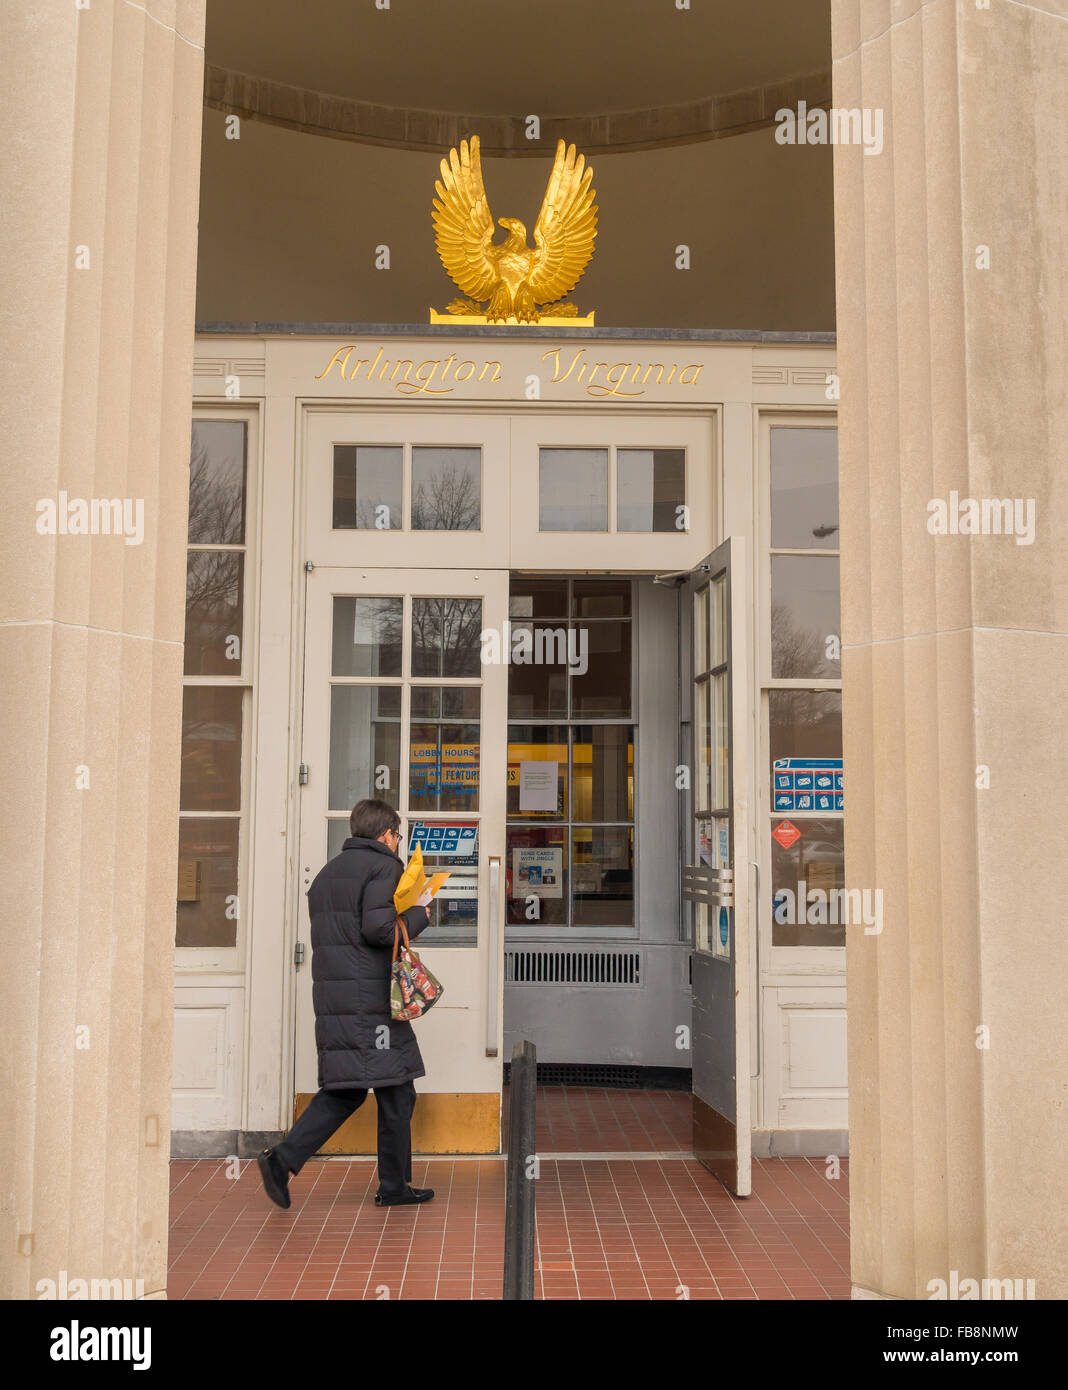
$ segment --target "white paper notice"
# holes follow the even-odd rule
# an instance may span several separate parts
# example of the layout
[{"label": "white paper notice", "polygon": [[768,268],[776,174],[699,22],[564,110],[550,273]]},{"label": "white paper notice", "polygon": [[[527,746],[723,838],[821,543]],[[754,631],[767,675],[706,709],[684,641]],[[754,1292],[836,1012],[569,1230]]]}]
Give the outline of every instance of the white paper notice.
[{"label": "white paper notice", "polygon": [[520,811],[542,811],[555,812],[557,808],[558,763],[554,761],[520,761],[520,788],[519,807]]}]

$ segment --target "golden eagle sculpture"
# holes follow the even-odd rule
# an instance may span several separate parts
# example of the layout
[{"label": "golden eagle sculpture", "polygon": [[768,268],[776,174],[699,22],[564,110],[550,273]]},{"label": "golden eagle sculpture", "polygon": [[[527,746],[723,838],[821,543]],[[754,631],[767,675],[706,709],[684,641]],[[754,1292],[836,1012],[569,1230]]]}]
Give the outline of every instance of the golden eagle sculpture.
[{"label": "golden eagle sculpture", "polygon": [[[447,305],[450,314],[484,316],[487,323],[537,323],[544,317],[576,317],[577,309],[563,298],[574,288],[593,255],[597,218],[591,168],[574,146],[558,140],[554,162],[534,232],[534,248],[528,247],[526,226],[516,218],[493,219],[483,184],[478,135],[452,149],[448,160],[441,160],[441,180],[437,181],[432,217],[438,254],[447,272],[467,297]],[[509,233],[502,244],[492,242],[498,224]],[[443,321],[432,312],[432,321]]]}]

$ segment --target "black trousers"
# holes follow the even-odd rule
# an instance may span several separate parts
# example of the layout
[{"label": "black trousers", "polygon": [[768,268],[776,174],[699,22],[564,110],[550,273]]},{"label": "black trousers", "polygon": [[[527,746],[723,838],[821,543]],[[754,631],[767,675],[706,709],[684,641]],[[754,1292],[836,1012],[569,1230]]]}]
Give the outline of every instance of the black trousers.
[{"label": "black trousers", "polygon": [[[379,1190],[383,1195],[397,1196],[412,1182],[410,1122],[416,1099],[415,1084],[410,1081],[397,1085],[373,1088],[377,1106],[377,1135]],[[364,1101],[369,1093],[366,1088],[320,1089],[282,1142],[274,1147],[274,1152],[284,1166],[294,1173],[299,1172],[303,1165]]]}]

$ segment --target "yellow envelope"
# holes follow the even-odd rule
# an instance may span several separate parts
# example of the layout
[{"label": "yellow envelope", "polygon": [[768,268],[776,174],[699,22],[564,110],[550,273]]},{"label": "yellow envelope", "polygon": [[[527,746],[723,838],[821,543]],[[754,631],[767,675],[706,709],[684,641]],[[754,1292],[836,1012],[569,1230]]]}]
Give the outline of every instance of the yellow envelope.
[{"label": "yellow envelope", "polygon": [[[411,854],[394,894],[394,902],[397,911],[400,915],[416,904],[428,886],[428,882],[424,871],[421,847],[417,844]],[[435,895],[449,876],[449,872],[438,872],[433,875],[429,882],[431,893]]]}]

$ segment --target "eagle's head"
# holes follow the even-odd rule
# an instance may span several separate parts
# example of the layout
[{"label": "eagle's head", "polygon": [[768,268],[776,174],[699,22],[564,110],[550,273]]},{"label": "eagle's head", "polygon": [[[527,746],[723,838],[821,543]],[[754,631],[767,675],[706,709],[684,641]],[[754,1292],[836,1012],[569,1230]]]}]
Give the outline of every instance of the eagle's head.
[{"label": "eagle's head", "polygon": [[512,236],[518,239],[522,244],[526,245],[527,230],[524,224],[517,219],[511,218],[499,218],[498,222],[500,226],[511,232]]}]

